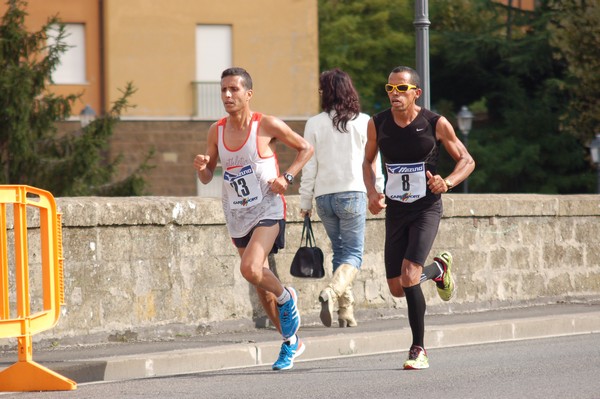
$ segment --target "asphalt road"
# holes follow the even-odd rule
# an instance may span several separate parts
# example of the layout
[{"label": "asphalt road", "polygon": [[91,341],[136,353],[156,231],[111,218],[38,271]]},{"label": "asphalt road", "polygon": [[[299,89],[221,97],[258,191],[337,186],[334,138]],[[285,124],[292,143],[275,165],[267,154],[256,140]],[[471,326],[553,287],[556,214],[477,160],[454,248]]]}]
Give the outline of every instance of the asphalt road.
[{"label": "asphalt road", "polygon": [[600,333],[551,338],[433,349],[429,351],[430,369],[420,371],[405,371],[400,368],[407,353],[399,352],[366,356],[348,356],[323,360],[303,361],[299,358],[293,370],[274,373],[268,365],[167,377],[96,383],[79,384],[77,390],[61,392],[33,392],[0,394],[0,398],[43,399],[47,398],[90,399],[123,398],[213,398],[242,399],[262,398],[292,399],[297,398],[438,398],[442,399],[495,398],[526,398],[530,399],[569,398],[585,399],[600,398]]}]

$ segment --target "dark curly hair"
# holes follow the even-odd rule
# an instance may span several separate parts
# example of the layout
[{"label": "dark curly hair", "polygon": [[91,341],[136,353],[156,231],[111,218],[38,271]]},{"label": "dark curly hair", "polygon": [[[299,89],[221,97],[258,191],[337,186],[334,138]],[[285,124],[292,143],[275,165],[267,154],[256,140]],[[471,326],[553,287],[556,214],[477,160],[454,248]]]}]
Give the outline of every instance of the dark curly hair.
[{"label": "dark curly hair", "polygon": [[361,110],[358,93],[354,87],[350,76],[338,68],[321,73],[319,81],[320,85],[321,101],[321,106],[324,111],[329,113],[334,110],[333,123],[336,129],[341,132],[347,132],[347,122],[357,118]]}]

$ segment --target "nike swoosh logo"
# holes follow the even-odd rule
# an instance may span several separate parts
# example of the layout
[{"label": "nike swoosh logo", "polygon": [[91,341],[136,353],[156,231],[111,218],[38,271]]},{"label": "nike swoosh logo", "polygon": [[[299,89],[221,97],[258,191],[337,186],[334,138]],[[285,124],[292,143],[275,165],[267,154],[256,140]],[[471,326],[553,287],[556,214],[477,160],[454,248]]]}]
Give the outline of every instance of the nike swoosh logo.
[{"label": "nike swoosh logo", "polygon": [[425,130],[424,128],[419,129],[418,127],[416,130],[418,132]]}]

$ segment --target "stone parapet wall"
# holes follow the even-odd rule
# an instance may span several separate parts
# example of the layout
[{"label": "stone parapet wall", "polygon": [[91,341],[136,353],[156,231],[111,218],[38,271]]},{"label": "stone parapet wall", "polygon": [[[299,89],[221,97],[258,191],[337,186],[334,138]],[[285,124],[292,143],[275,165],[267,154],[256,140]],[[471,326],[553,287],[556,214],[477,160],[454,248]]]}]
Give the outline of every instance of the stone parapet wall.
[{"label": "stone parapet wall", "polygon": [[[256,295],[239,273],[239,258],[225,227],[220,200],[194,197],[155,197],[109,198],[57,198],[63,222],[64,280],[66,305],[58,325],[51,330],[36,335],[34,339],[73,340],[77,342],[110,340],[130,334],[142,338],[159,332],[163,334],[194,333],[218,324],[247,325],[263,315]],[[429,312],[444,313],[481,310],[600,297],[600,195],[504,195],[450,194],[444,196],[444,216],[431,256],[443,249],[453,252],[458,290],[456,298],[446,304],[438,298],[432,282],[423,283]],[[383,262],[384,222],[382,215],[368,215],[363,268],[354,283],[357,311],[404,314],[405,300],[391,297],[387,287]],[[289,276],[289,266],[300,239],[302,224],[299,215],[299,196],[287,196],[288,220],[286,231],[286,248],[270,259],[271,266],[285,284],[294,286],[299,292],[299,306],[305,320],[318,319],[319,306],[317,296],[327,280],[302,280]],[[325,252],[327,277],[331,275],[331,254],[325,232],[318,218],[314,217],[317,242]],[[39,276],[32,272],[32,312],[39,306]],[[30,266],[33,270],[39,259],[39,241],[32,239],[29,245]],[[9,264],[15,258],[9,254]]]}]

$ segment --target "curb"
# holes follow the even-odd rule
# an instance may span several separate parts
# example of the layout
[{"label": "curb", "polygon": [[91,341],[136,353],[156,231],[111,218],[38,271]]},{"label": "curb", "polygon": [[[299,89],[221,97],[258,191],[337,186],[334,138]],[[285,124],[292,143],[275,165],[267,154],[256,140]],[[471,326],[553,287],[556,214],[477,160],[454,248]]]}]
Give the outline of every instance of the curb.
[{"label": "curb", "polygon": [[[180,350],[85,360],[76,360],[58,363],[47,363],[46,367],[79,383],[123,380],[177,375],[237,368],[260,366],[270,366],[279,353],[281,341],[235,344],[192,350]],[[429,326],[426,332],[427,349],[481,344],[582,334],[600,333],[600,312],[583,313],[556,315],[471,323]],[[302,337],[306,346],[304,354],[295,362],[302,362],[346,356],[359,356],[406,351],[411,338],[410,329],[405,327],[392,331],[381,331],[350,334],[335,334],[318,337]]]}]

